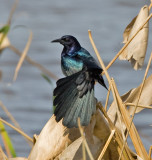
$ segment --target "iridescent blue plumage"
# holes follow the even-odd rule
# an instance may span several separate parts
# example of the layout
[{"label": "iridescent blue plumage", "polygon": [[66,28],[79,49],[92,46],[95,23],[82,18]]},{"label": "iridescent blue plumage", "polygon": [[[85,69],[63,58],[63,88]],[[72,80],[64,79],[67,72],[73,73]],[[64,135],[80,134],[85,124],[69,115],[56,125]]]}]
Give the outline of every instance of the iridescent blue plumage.
[{"label": "iridescent blue plumage", "polygon": [[103,87],[107,88],[101,75],[101,74],[103,70],[98,65],[94,58],[92,57],[88,51],[81,47],[80,43],[79,43],[75,37],[68,35],[67,35],[51,42],[57,42],[61,43],[64,47],[62,52],[61,55],[61,66],[62,70],[66,77],[61,79],[57,81],[57,86],[54,91],[54,97],[55,95],[54,104],[56,108],[54,113],[56,117],[56,120],[59,121],[63,118],[63,124],[69,128],[73,127],[77,127],[77,121],[78,117],[80,117],[80,121],[82,126],[88,125],[91,119],[92,114],[95,112],[96,108],[96,100],[94,96],[94,87],[95,81],[98,81]]},{"label": "iridescent blue plumage", "polygon": [[68,76],[73,74],[77,72],[82,70],[83,66],[83,64],[82,60],[78,60],[74,57],[71,57],[67,55],[63,55],[65,56],[62,56],[61,61],[61,67],[64,74],[64,75]]}]

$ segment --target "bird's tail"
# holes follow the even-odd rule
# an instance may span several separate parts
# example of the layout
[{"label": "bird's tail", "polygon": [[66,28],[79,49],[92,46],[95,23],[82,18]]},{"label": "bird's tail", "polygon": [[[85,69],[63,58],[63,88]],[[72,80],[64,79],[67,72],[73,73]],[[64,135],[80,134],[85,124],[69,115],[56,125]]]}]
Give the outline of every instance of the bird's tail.
[{"label": "bird's tail", "polygon": [[98,76],[97,81],[104,87],[108,90],[108,89],[101,74],[99,75]]},{"label": "bird's tail", "polygon": [[95,112],[96,108],[96,100],[94,96],[94,80],[90,78],[89,72],[79,72],[72,75],[58,80],[57,82],[57,86],[54,91],[54,93],[53,93],[55,97],[54,102],[53,101],[55,107],[56,105],[55,111],[54,113],[56,117],[56,121],[60,121],[63,117],[63,125],[67,126],[68,128],[77,127],[78,127],[77,121],[79,116],[82,127],[88,125],[91,119],[92,114]]},{"label": "bird's tail", "polygon": [[93,75],[96,81],[97,81],[104,87],[108,90],[108,89],[101,74],[103,70],[100,68],[98,69],[96,69],[93,73]]}]

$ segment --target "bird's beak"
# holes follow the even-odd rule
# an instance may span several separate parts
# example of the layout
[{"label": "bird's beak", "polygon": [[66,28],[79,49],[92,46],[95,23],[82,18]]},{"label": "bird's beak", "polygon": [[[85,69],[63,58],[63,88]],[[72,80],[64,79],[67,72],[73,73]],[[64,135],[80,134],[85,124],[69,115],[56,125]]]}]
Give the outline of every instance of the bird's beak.
[{"label": "bird's beak", "polygon": [[61,39],[56,39],[50,42],[52,42],[52,43],[56,42],[61,43]]}]

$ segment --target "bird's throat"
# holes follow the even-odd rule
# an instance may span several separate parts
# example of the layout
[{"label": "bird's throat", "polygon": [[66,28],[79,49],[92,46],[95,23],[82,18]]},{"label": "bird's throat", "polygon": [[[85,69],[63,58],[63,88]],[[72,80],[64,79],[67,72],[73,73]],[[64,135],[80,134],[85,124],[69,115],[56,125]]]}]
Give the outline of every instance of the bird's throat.
[{"label": "bird's throat", "polygon": [[76,52],[80,50],[81,48],[81,46],[73,45],[71,46],[64,46],[63,50],[61,55],[63,56],[66,55],[72,56],[71,57],[76,55]]}]

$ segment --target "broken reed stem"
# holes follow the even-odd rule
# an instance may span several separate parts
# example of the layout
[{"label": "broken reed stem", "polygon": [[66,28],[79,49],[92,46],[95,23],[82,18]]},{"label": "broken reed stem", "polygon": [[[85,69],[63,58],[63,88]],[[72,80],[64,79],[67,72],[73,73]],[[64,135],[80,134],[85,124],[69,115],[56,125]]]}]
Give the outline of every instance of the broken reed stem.
[{"label": "broken reed stem", "polygon": [[22,65],[28,51],[31,44],[33,35],[31,31],[30,32],[30,33],[28,41],[23,52],[21,57],[20,58],[20,59],[16,67],[14,76],[13,81],[16,81],[17,76],[20,69]]},{"label": "broken reed stem", "polygon": [[[131,124],[132,125],[136,110],[140,99],[141,95],[145,82],[145,81],[147,77],[148,71],[151,63],[152,57],[152,52],[151,55],[149,59],[149,60],[145,73],[142,84],[141,85],[139,93],[136,104],[135,103],[135,108],[132,115],[128,130],[126,136],[123,147],[121,153],[122,153],[126,142],[131,128]],[[120,157],[121,159],[121,156]]]},{"label": "broken reed stem", "polygon": [[[152,106],[150,106],[138,105],[137,107],[141,108],[152,109]],[[133,103],[123,103],[127,106],[131,106],[135,107],[137,105]]]},{"label": "broken reed stem", "polygon": [[114,135],[115,131],[116,130],[112,130],[110,135],[104,146],[104,148],[103,148],[101,153],[100,154],[98,158],[98,160],[101,160],[103,158],[104,154],[106,151]]},{"label": "broken reed stem", "polygon": [[152,160],[151,156],[152,152],[152,146],[150,146],[149,153],[149,160]]},{"label": "broken reed stem", "polygon": [[106,112],[107,110],[107,109],[109,98],[110,93],[111,89],[110,85],[109,87],[106,100],[105,107]]},{"label": "broken reed stem", "polygon": [[82,136],[85,147],[91,160],[94,160],[93,156],[90,150],[84,135],[83,129],[80,122],[80,118],[78,118],[78,125],[81,136]]},{"label": "broken reed stem", "polygon": [[[34,61],[28,56],[26,54],[25,59],[29,64],[30,64],[36,67],[43,72],[55,80],[59,79],[58,78],[57,76],[52,73],[40,64]],[[11,44],[7,47],[10,49],[14,52],[19,56],[23,55],[22,54],[19,50],[12,45]]]},{"label": "broken reed stem", "polygon": [[[152,12],[147,18],[145,21],[137,31],[131,38],[131,39],[127,41],[127,42],[116,55],[107,66],[106,69],[107,71],[119,56],[125,49],[130,43],[138,33],[150,19],[152,16]],[[105,72],[102,72],[102,76],[104,73]]]},{"label": "broken reed stem", "polygon": [[6,121],[1,118],[0,117],[0,121],[7,125],[19,133],[23,136],[28,140],[33,143],[33,139],[26,134],[24,132],[17,128],[12,125]]}]

